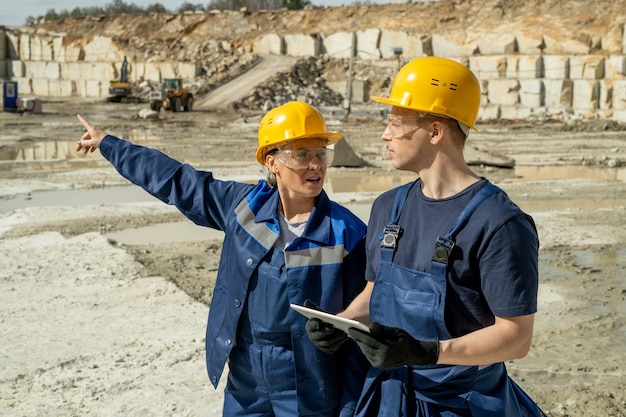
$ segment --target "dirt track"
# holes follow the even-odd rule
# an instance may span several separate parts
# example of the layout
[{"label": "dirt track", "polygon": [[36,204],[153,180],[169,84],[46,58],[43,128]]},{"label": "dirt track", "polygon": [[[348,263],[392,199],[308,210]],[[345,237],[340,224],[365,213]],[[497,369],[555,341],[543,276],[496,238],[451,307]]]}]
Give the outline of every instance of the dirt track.
[{"label": "dirt track", "polygon": [[[133,228],[164,225],[185,220],[174,210],[148,199],[125,204],[122,192],[106,201],[77,202],[81,192],[102,192],[127,183],[96,154],[84,159],[72,153],[73,143],[83,131],[74,115],[79,112],[113,134],[160,149],[199,168],[213,170],[216,177],[252,181],[262,175],[254,159],[256,126],[261,115],[204,109],[189,113],[166,113],[163,120],[144,120],[133,117],[142,105],[69,102],[45,102],[43,115],[0,114],[0,184],[0,248],[6,255],[0,263],[0,319],[4,350],[0,358],[0,408],[12,415],[207,415],[206,404],[219,408],[219,394],[209,388],[202,366],[204,321],[220,250],[220,239],[171,240],[161,243],[129,244],[111,237]],[[528,358],[508,364],[515,378],[551,416],[626,416],[626,381],[623,364],[626,341],[626,131],[613,124],[597,121],[573,124],[528,122],[479,126],[469,146],[516,160],[515,170],[475,165],[475,170],[506,190],[537,221],[541,242],[540,310],[537,316],[533,348]],[[343,132],[352,147],[368,164],[360,168],[330,168],[328,186],[334,199],[363,210],[381,190],[411,179],[411,174],[394,172],[385,156],[377,107],[363,107],[346,121],[324,109],[333,128]],[[42,190],[71,190],[64,200],[55,202]],[[119,311],[124,299],[133,299],[131,309]],[[99,340],[75,337],[87,331]]]}]

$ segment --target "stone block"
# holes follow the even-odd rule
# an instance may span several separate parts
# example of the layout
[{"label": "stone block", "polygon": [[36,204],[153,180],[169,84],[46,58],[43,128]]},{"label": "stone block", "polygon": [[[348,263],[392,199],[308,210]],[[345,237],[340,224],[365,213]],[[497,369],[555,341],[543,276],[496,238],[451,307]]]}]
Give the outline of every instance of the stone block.
[{"label": "stone block", "polygon": [[138,72],[143,75],[143,80],[149,80],[155,82],[161,82],[163,77],[162,77],[160,69],[160,65],[157,63],[145,63],[143,73],[140,69],[141,65],[138,66],[139,71]]},{"label": "stone block", "polygon": [[161,75],[162,79],[177,78],[178,76],[176,69],[176,63],[172,62],[160,62],[162,63],[158,63],[159,67],[159,71]]},{"label": "stone block", "polygon": [[334,58],[349,58],[355,54],[354,48],[356,43],[355,34],[351,32],[338,32],[323,38],[323,52]]},{"label": "stone block", "polygon": [[31,37],[26,34],[20,34],[18,44],[19,47],[18,52],[18,56],[20,60],[25,61],[31,61],[31,52],[30,45]]},{"label": "stone block", "polygon": [[11,78],[18,78],[25,77],[26,73],[25,70],[25,66],[23,62],[19,60],[8,60],[7,63],[7,76]]},{"label": "stone block", "polygon": [[499,33],[489,36],[481,37],[477,43],[480,54],[485,55],[507,55],[514,54],[517,50],[516,36],[512,33]]},{"label": "stone block", "polygon": [[626,111],[626,80],[614,80],[613,82],[612,101],[612,105],[614,110],[621,110]]},{"label": "stone block", "polygon": [[561,79],[563,80],[544,80],[544,105],[549,108],[555,109],[566,108],[571,108],[573,104],[573,81],[571,80]]},{"label": "stone block", "polygon": [[371,84],[369,80],[361,80],[357,79],[352,81],[352,101],[355,103],[365,103],[369,101]]},{"label": "stone block", "polygon": [[61,78],[60,65],[60,63],[56,62],[49,61],[45,61],[45,69],[44,76],[49,79],[53,80],[57,80]]},{"label": "stone block", "polygon": [[483,107],[482,105],[478,114],[478,119],[483,121],[488,120],[496,120],[500,119],[500,105],[484,105]]},{"label": "stone block", "polygon": [[20,55],[19,54],[19,37],[13,32],[5,32],[6,36],[6,49],[7,57],[12,60],[19,60]]},{"label": "stone block", "polygon": [[45,42],[41,36],[34,36],[30,38],[30,59],[34,61],[45,61],[50,60],[51,55],[49,50],[44,54],[44,50],[46,47]]},{"label": "stone block", "polygon": [[61,70],[61,79],[80,80],[94,79],[101,80],[106,80],[108,82],[115,78],[115,72],[112,64],[104,62],[67,62],[63,63],[59,63]]},{"label": "stone block", "polygon": [[542,80],[538,80],[519,80],[520,88],[519,92],[520,102],[522,107],[531,108],[536,108],[544,106],[545,102],[544,97],[544,85]]},{"label": "stone block", "polygon": [[85,87],[86,85],[85,93],[85,97],[104,97],[108,96],[108,81],[106,84],[102,81],[98,80],[86,80]]},{"label": "stone block", "polygon": [[507,57],[503,56],[473,56],[469,58],[469,69],[475,74],[477,78],[481,80],[485,79],[486,80],[506,77]]},{"label": "stone block", "polygon": [[55,36],[51,41],[51,60],[61,62],[65,62],[67,55],[62,52],[64,52],[63,41],[63,37],[59,36]]},{"label": "stone block", "polygon": [[177,64],[178,68],[178,72],[179,76],[185,80],[193,80],[196,76],[200,75],[201,70],[200,66],[194,63],[186,62],[178,62]]},{"label": "stone block", "polygon": [[573,80],[573,95],[572,108],[579,111],[597,110],[599,107],[600,83],[595,80]]},{"label": "stone block", "polygon": [[62,42],[58,49],[55,46],[55,56],[57,61],[62,62],[73,62],[84,61],[84,51],[81,47],[74,44],[66,45],[62,45]]},{"label": "stone block", "polygon": [[38,61],[22,60],[25,68],[25,76],[32,78],[45,78],[46,68],[46,62]]},{"label": "stone block", "polygon": [[89,62],[121,62],[125,54],[124,51],[120,50],[115,42],[111,38],[102,36],[95,36],[83,46],[84,54],[84,61]]},{"label": "stone block", "polygon": [[604,79],[599,81],[599,108],[605,110],[613,108],[613,81]]},{"label": "stone block", "polygon": [[465,44],[460,41],[453,40],[439,35],[432,35],[432,43],[433,55],[436,56],[445,57],[453,59],[462,59],[473,55],[477,50],[477,44]]},{"label": "stone block", "polygon": [[586,56],[574,56],[570,57],[570,78],[576,80],[578,79],[593,80],[604,78],[605,60],[604,56],[596,55],[588,55]]},{"label": "stone block", "polygon": [[510,56],[507,58],[506,75],[507,78],[516,79],[534,79],[543,77],[543,60],[541,56],[535,55],[521,55],[519,56]]},{"label": "stone block", "polygon": [[500,106],[500,118],[506,120],[523,120],[536,115],[536,114],[533,108],[528,108],[517,105],[513,106]]},{"label": "stone block", "polygon": [[7,78],[8,76],[9,71],[8,70],[9,66],[9,62],[12,62],[5,59],[0,59],[0,78]]},{"label": "stone block", "polygon": [[569,57],[560,55],[543,55],[543,72],[544,78],[549,79],[553,79],[557,80],[562,79],[570,79],[569,61]]},{"label": "stone block", "polygon": [[4,61],[5,60],[9,58],[8,54],[7,43],[7,39],[6,32],[2,30],[0,30],[0,60]]},{"label": "stone block", "polygon": [[77,88],[76,83],[75,81],[67,80],[58,80],[57,82],[60,96],[65,97],[75,97],[77,94]]},{"label": "stone block", "polygon": [[544,55],[585,55],[590,53],[591,49],[590,45],[584,43],[576,40],[568,39],[555,39],[544,35],[543,39],[545,47],[543,51]]},{"label": "stone block", "polygon": [[380,29],[367,29],[369,30],[357,31],[356,34],[356,43],[357,47],[356,56],[363,60],[377,60],[381,58],[380,43]]},{"label": "stone block", "polygon": [[18,82],[18,91],[19,95],[24,95],[33,94],[32,84],[32,80],[30,78],[24,77],[14,77],[13,80]]},{"label": "stone block", "polygon": [[49,96],[50,91],[49,88],[49,80],[45,78],[32,78],[31,80],[32,90],[32,94],[39,96],[45,96],[45,97]]},{"label": "stone block", "polygon": [[505,106],[511,106],[520,103],[519,96],[520,85],[518,80],[511,80],[507,79],[505,80],[489,80],[487,89],[488,101],[491,104],[495,104]]},{"label": "stone block", "polygon": [[285,43],[283,37],[276,34],[270,33],[262,36],[254,41],[252,47],[252,51],[258,53],[272,54],[279,55],[283,55],[285,51]]},{"label": "stone block", "polygon": [[393,48],[402,47],[402,54],[403,58],[409,60],[420,57],[432,55],[432,39],[429,35],[412,36],[405,32],[401,31],[381,29],[381,33],[379,50],[383,59],[388,59],[396,57]]},{"label": "stone block", "polygon": [[[612,117],[612,119],[622,123],[626,123],[626,110],[621,110],[619,111],[614,111]],[[626,180],[626,178],[623,179]]]},{"label": "stone block", "polygon": [[515,35],[517,46],[517,50],[520,55],[540,55],[544,47],[543,35],[535,34],[530,34],[518,32]]},{"label": "stone block", "polygon": [[604,73],[606,78],[613,79],[617,79],[626,77],[626,55],[611,55],[605,61],[605,69]]},{"label": "stone block", "polygon": [[87,97],[87,81],[85,80],[77,80],[73,82],[75,90],[75,95],[78,97]]},{"label": "stone block", "polygon": [[306,34],[284,34],[285,52],[286,55],[299,57],[304,56],[319,56],[321,49],[321,40],[318,34],[304,35]]}]

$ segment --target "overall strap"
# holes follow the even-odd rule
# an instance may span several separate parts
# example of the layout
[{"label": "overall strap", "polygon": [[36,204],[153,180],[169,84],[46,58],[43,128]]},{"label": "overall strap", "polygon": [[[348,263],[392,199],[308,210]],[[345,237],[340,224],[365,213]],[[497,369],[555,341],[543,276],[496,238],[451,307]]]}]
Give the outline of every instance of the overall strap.
[{"label": "overall strap", "polygon": [[432,273],[442,276],[446,276],[446,269],[449,256],[455,244],[454,237],[459,230],[466,224],[469,218],[479,205],[490,196],[500,190],[499,188],[489,182],[477,192],[460,214],[450,231],[444,236],[438,237],[432,259]]},{"label": "overall strap", "polygon": [[398,187],[394,200],[391,212],[391,218],[389,224],[386,225],[380,237],[381,241],[381,259],[391,262],[396,248],[397,248],[397,241],[403,231],[398,224],[400,216],[407,198],[409,190],[415,182],[411,182]]}]

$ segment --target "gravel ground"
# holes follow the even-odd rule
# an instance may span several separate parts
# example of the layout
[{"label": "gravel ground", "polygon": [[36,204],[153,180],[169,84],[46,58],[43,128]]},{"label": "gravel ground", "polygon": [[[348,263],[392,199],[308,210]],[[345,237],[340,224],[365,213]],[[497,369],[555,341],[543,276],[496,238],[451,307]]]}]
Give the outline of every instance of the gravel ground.
[{"label": "gravel ground", "polygon": [[[97,153],[84,158],[73,153],[75,140],[83,133],[75,115],[79,112],[112,134],[160,149],[199,168],[213,171],[216,177],[255,182],[262,174],[254,159],[259,114],[204,110],[187,113],[164,113],[160,119],[146,120],[135,116],[146,105],[69,101],[45,101],[43,115],[0,113],[0,251],[0,329],[4,346],[0,355],[0,414],[19,416],[221,416],[221,387],[215,390],[209,385],[204,366],[204,331],[221,245],[220,235],[190,225],[177,211],[130,187]],[[550,416],[626,416],[626,381],[623,364],[626,345],[626,134],[623,126],[599,120],[583,122],[530,121],[513,123],[481,123],[468,144],[468,155],[480,155],[486,163],[472,167],[504,189],[518,204],[535,218],[540,234],[540,301],[533,347],[528,357],[507,364],[513,376]],[[330,167],[326,189],[333,197],[367,218],[370,203],[381,191],[415,178],[411,173],[395,172],[385,156],[378,107],[363,107],[345,120],[338,109],[323,109],[332,128],[344,133],[352,150],[365,162],[358,168]],[[516,161],[514,170],[495,166],[502,158]]]}]

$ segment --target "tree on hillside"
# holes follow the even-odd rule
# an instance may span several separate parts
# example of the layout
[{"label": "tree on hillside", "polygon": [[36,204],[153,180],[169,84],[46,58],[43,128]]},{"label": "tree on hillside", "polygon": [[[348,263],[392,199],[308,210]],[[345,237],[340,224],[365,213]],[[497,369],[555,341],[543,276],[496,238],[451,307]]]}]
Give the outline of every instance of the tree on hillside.
[{"label": "tree on hillside", "polygon": [[[159,3],[155,3],[150,5],[144,9],[132,3],[127,3],[123,0],[112,0],[112,2],[103,6],[77,7],[68,12],[67,10],[62,10],[58,12],[54,9],[49,9],[44,16],[40,16],[36,17],[28,16],[25,23],[29,25],[41,20],[48,21],[59,21],[69,17],[79,18],[83,17],[108,15],[113,16],[123,14],[171,13],[166,8]],[[310,5],[310,0],[212,0],[205,9],[201,4],[195,4],[185,1],[181,5],[175,13],[181,13],[189,11],[222,10],[238,10],[245,8],[251,12],[262,10],[276,10],[282,7],[292,10],[298,10]]]},{"label": "tree on hillside", "polygon": [[205,10],[202,4],[195,4],[195,5],[185,1],[186,2],[183,2],[179,8],[178,7],[177,13],[183,13],[189,11],[203,11]]},{"label": "tree on hillside", "polygon": [[262,10],[276,10],[282,7],[285,7],[291,10],[301,9],[310,4],[310,0],[213,0],[207,5],[207,10],[239,10],[245,7],[247,10],[252,12]]}]

